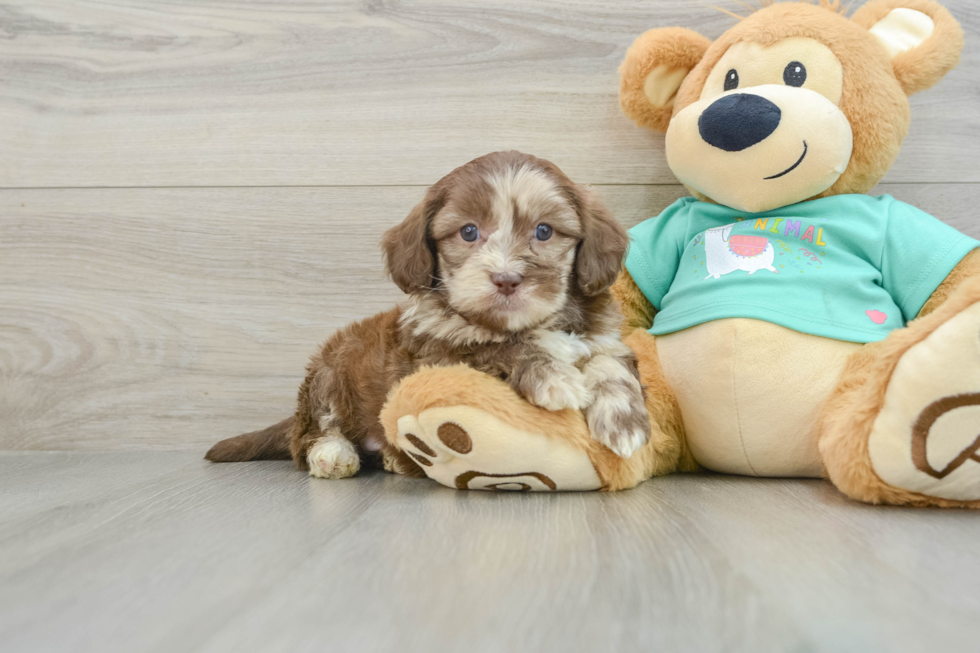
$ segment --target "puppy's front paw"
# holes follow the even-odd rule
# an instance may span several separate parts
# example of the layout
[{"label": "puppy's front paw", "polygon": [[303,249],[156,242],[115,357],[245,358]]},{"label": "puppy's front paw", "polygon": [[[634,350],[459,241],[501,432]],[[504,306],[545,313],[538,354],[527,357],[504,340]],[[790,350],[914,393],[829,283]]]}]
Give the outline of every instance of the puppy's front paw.
[{"label": "puppy's front paw", "polygon": [[648,442],[650,438],[651,430],[648,413],[643,402],[642,393],[632,392],[627,388],[622,388],[620,392],[598,392],[593,404],[587,411],[587,421],[593,438],[623,458],[628,458]]},{"label": "puppy's front paw", "polygon": [[548,410],[556,411],[568,408],[575,410],[582,409],[591,402],[591,394],[587,387],[586,380],[581,371],[571,365],[566,364],[535,365],[524,371],[519,380],[518,391],[530,402]]},{"label": "puppy's front paw", "polygon": [[357,451],[353,444],[345,438],[338,436],[326,436],[316,441],[309,451],[307,458],[311,476],[330,479],[340,479],[352,476],[358,472],[360,465],[360,459]]},{"label": "puppy's front paw", "polygon": [[649,441],[651,428],[634,358],[619,358],[601,354],[593,358],[585,368],[585,374],[594,394],[594,402],[587,410],[587,420],[593,438],[620,456],[627,458]]}]

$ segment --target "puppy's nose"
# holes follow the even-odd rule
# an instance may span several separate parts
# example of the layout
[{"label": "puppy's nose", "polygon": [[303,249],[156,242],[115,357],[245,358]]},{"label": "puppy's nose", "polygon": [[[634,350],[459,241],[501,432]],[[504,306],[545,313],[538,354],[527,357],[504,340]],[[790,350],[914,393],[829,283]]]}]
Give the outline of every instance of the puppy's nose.
[{"label": "puppy's nose", "polygon": [[746,93],[737,93],[722,97],[710,105],[701,115],[698,122],[700,135],[705,142],[724,151],[733,152],[741,151],[764,140],[775,131],[780,122],[781,114],[779,107],[767,99],[758,95]]},{"label": "puppy's nose", "polygon": [[523,280],[523,276],[515,273],[492,273],[491,280],[497,288],[498,292],[505,295],[510,295],[514,293]]}]

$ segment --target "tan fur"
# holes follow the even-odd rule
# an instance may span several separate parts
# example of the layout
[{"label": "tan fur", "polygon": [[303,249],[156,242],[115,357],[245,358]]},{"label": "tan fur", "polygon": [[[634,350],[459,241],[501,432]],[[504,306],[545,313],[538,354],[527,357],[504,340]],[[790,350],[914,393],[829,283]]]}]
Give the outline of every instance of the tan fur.
[{"label": "tan fur", "polygon": [[[609,290],[625,252],[627,236],[591,190],[574,184],[552,163],[516,151],[487,155],[456,169],[434,185],[403,222],[386,233],[382,242],[388,273],[410,297],[403,306],[351,325],[335,333],[312,359],[298,394],[296,414],[288,424],[289,451],[298,468],[329,479],[352,475],[359,468],[343,438],[354,444],[364,462],[409,475],[424,475],[417,463],[386,441],[378,416],[389,391],[397,382],[424,366],[463,364],[501,381],[530,401],[550,409],[583,408],[594,438],[625,456],[647,441],[650,430],[634,355],[628,348],[610,346],[618,337],[620,314]],[[260,457],[262,452],[281,454],[284,447],[269,445],[271,430],[219,442],[209,459],[233,460]],[[571,361],[542,345],[548,333],[581,340],[585,356]],[[505,293],[493,279],[503,273],[519,280],[516,287]],[[538,225],[548,225],[553,231],[545,238],[536,238]],[[478,237],[467,241],[461,234],[464,227],[476,229]]]},{"label": "tan fur", "polygon": [[967,254],[954,268],[943,282],[936,290],[920,311],[918,317],[923,317],[932,313],[945,303],[956,290],[960,286],[971,278],[980,278],[980,249],[976,249]]},{"label": "tan fur", "polygon": [[623,316],[622,333],[625,338],[637,329],[647,330],[652,327],[657,311],[636,284],[627,269],[623,267],[611,289],[613,295],[619,303]]},{"label": "tan fur", "polygon": [[900,359],[910,348],[924,340],[943,324],[966,308],[980,301],[980,276],[960,282],[940,307],[910,323],[907,328],[895,330],[884,341],[868,344],[852,356],[837,388],[826,403],[822,417],[816,426],[819,439],[819,447],[829,479],[845,494],[860,501],[901,505],[980,508],[980,501],[953,501],[912,492],[886,484],[874,473],[868,451],[868,437],[883,406],[889,382]]},{"label": "tan fur", "polygon": [[[647,397],[646,405],[653,424],[658,428],[661,435],[659,450],[672,450],[672,446],[667,442],[674,442],[679,446],[678,471],[687,472],[696,471],[700,468],[694,460],[687,445],[682,416],[678,403],[664,376],[656,346],[656,339],[644,329],[637,329],[623,340],[635,352],[640,363],[641,380],[646,389]],[[665,473],[670,461],[670,459],[651,466],[651,471],[654,475]]]},{"label": "tan fur", "polygon": [[652,105],[644,91],[644,85],[649,74],[660,65],[669,70],[678,70],[690,71],[700,62],[711,44],[710,40],[690,29],[672,27],[649,30],[638,38],[629,49],[620,70],[620,104],[625,114],[640,125],[661,133],[666,132],[675,104],[673,94],[669,101],[659,106]]}]

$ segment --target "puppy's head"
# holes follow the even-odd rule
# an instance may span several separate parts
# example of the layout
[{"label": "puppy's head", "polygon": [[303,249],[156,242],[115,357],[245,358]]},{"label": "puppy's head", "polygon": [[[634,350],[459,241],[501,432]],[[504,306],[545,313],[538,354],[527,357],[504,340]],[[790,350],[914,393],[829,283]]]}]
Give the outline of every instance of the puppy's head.
[{"label": "puppy's head", "polygon": [[406,293],[440,292],[449,306],[476,324],[496,330],[517,331],[538,325],[564,308],[571,298],[597,295],[607,290],[616,278],[627,244],[627,234],[589,190],[573,183],[552,163],[517,152],[498,152],[481,157],[458,168],[435,184],[404,222],[385,233],[383,244],[387,270],[394,282]]}]

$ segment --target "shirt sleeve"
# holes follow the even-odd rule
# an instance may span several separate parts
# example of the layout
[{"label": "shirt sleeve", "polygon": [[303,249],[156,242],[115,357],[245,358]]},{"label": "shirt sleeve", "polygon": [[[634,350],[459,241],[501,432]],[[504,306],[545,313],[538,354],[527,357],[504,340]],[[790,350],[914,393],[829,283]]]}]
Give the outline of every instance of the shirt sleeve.
[{"label": "shirt sleeve", "polygon": [[680,262],[689,220],[689,212],[690,198],[684,198],[667,207],[659,216],[647,220],[629,230],[630,244],[625,263],[626,268],[641,291],[656,309],[660,311],[661,303],[675,277]]},{"label": "shirt sleeve", "polygon": [[881,261],[882,285],[900,308],[906,321],[914,319],[928,300],[957,264],[971,251],[980,246],[980,242],[969,237],[921,210],[894,199],[888,207],[887,231]]}]

